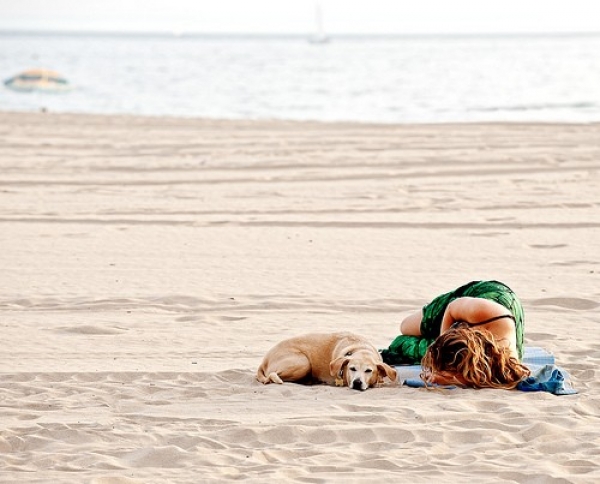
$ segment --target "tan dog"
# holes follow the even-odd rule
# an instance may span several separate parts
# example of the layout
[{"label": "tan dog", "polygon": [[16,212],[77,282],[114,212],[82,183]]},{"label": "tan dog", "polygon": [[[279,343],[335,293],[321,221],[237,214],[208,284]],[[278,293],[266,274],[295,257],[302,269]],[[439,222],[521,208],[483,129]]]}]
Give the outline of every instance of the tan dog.
[{"label": "tan dog", "polygon": [[344,386],[363,391],[368,388],[380,385],[386,376],[395,383],[397,376],[396,370],[383,362],[377,349],[360,336],[350,333],[317,334],[313,333],[290,338],[275,345],[265,356],[257,372],[257,380],[263,384],[288,382],[307,383],[319,382],[333,385]]}]

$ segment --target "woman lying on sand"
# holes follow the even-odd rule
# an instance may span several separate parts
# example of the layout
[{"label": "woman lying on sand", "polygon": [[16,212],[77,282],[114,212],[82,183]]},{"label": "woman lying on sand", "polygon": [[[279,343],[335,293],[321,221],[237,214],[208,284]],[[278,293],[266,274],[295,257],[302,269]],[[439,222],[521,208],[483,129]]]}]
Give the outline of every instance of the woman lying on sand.
[{"label": "woman lying on sand", "polygon": [[381,355],[387,364],[415,363],[421,360],[422,370],[421,377],[426,383],[453,384],[469,387],[513,388],[523,379],[529,375],[529,370],[519,362],[523,355],[523,336],[524,328],[523,311],[520,301],[509,287],[499,281],[474,281],[437,297],[419,311],[405,318],[400,325],[401,333]]}]

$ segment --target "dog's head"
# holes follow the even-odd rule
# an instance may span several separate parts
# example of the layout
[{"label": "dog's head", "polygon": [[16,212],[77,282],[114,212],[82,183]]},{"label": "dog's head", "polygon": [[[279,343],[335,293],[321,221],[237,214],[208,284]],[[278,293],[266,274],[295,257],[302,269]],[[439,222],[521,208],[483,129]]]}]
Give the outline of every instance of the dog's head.
[{"label": "dog's head", "polygon": [[397,373],[395,369],[379,360],[378,361],[370,351],[360,351],[350,352],[330,362],[330,375],[336,377],[336,383],[346,386],[353,389],[363,391],[371,387],[379,386],[387,376],[393,382],[397,377]]}]

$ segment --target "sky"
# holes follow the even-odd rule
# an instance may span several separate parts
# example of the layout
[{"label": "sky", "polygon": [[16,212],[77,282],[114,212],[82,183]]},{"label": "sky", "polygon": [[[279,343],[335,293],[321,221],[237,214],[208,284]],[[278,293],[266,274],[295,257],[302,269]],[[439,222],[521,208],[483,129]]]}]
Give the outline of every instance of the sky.
[{"label": "sky", "polygon": [[0,0],[0,30],[122,31],[127,32],[227,33],[282,34],[306,34],[315,30],[316,2],[320,4],[325,32],[329,34],[483,34],[508,33],[561,33],[600,32],[600,16],[596,12],[600,4],[598,0],[339,0],[85,0]]}]

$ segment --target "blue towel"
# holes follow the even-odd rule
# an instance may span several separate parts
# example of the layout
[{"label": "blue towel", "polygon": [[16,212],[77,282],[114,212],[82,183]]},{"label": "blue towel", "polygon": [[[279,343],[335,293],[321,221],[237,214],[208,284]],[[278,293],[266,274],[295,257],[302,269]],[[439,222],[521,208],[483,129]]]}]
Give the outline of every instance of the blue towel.
[{"label": "blue towel", "polygon": [[567,380],[568,375],[555,365],[551,364],[547,364],[537,369],[532,369],[532,374],[527,378],[519,383],[516,388],[523,391],[544,391],[552,393],[556,395],[569,395],[578,393],[571,386]]},{"label": "blue towel", "polygon": [[414,388],[424,388],[427,386],[443,389],[453,390],[457,388],[456,386],[452,385],[448,385],[432,384],[426,385],[424,381],[420,379],[407,379],[403,381],[403,385],[405,385]]},{"label": "blue towel", "polygon": [[[531,371],[531,375],[517,385],[516,389],[523,391],[543,391],[558,395],[569,395],[578,393],[573,389],[568,381],[568,374],[553,363],[555,363],[554,356],[543,349],[538,347],[526,347],[524,355],[523,362]],[[404,385],[416,388],[420,388],[425,387],[425,383],[419,378],[420,368],[419,364],[409,366],[395,366]],[[439,388],[452,389],[458,388],[456,386],[444,385],[433,385]],[[402,374],[408,376],[403,379]]]}]

